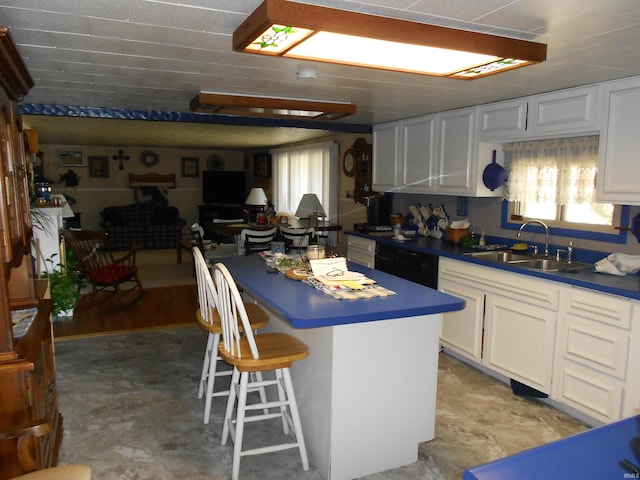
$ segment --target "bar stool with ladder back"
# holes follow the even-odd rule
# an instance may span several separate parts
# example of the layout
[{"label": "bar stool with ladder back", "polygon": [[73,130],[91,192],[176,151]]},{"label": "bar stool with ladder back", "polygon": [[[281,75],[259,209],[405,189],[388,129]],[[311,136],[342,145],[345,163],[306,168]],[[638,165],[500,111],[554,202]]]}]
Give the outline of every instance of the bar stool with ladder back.
[{"label": "bar stool with ladder back", "polygon": [[[218,263],[214,266],[213,273],[219,300],[218,305],[222,324],[223,340],[219,347],[219,352],[224,361],[234,366],[223,426],[222,441],[223,446],[230,436],[234,445],[232,469],[232,480],[239,479],[240,457],[297,448],[301,458],[303,470],[308,470],[309,464],[299,415],[290,373],[291,363],[308,357],[308,349],[306,345],[292,336],[281,333],[261,333],[254,335],[250,328],[248,316],[234,280],[225,265]],[[292,441],[243,450],[243,441],[246,423],[272,419],[281,417],[283,430],[285,435],[293,434]],[[273,371],[276,378],[263,381],[261,386],[277,386],[277,399],[264,403],[246,404],[250,373]],[[239,325],[244,325],[245,334],[240,336]],[[263,412],[265,408],[269,409],[268,413]],[[262,413],[255,412],[263,409]]]},{"label": "bar stool with ladder back", "polygon": [[[205,351],[198,393],[198,398],[205,398],[204,425],[209,423],[212,401],[213,397],[228,396],[229,389],[214,391],[216,377],[229,376],[233,373],[230,369],[222,370],[218,369],[221,359],[218,353],[218,345],[220,341],[222,330],[220,318],[217,308],[217,296],[209,268],[199,249],[194,246],[193,253],[197,280],[199,308],[196,313],[196,317],[200,326],[208,333],[207,345]],[[257,304],[246,302],[245,307],[252,330],[264,327],[268,324],[269,320],[267,313]],[[266,399],[263,388],[260,393],[262,401]],[[239,328],[242,333],[244,326],[240,325]]]}]

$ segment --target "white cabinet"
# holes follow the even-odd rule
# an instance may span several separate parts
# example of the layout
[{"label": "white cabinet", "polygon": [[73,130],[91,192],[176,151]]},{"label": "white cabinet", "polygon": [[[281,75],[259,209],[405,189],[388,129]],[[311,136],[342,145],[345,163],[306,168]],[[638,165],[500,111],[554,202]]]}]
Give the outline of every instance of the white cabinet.
[{"label": "white cabinet", "polygon": [[347,260],[366,266],[370,268],[375,268],[375,256],[376,244],[375,240],[365,238],[352,235],[347,235]]},{"label": "white cabinet", "polygon": [[479,106],[478,132],[481,141],[513,141],[531,138],[547,138],[551,136],[565,136],[573,134],[583,134],[597,132],[601,126],[598,114],[598,86],[589,86],[570,89]]},{"label": "white cabinet", "polygon": [[440,275],[438,282],[438,290],[455,296],[465,301],[465,309],[446,313],[441,324],[440,341],[442,345],[469,359],[480,363],[482,359],[482,346],[484,322],[484,312],[485,294],[483,290],[450,280],[445,275]]},{"label": "white cabinet", "polygon": [[498,151],[498,163],[502,163],[502,153],[496,144],[478,143],[476,131],[476,108],[468,108],[378,125],[373,127],[373,187],[375,191],[418,193],[430,193],[448,195],[485,197],[500,196],[502,192],[501,188],[492,191],[484,186],[482,179],[484,168],[492,162],[493,149]]},{"label": "white cabinet", "polygon": [[640,162],[636,159],[640,148],[640,137],[638,130],[638,113],[640,109],[640,77],[627,80],[607,83],[601,86],[601,114],[603,122],[600,138],[600,154],[596,187],[597,200],[602,202],[640,205]]},{"label": "white cabinet", "polygon": [[373,154],[372,177],[372,187],[374,191],[393,191],[400,185],[399,174],[399,169],[402,153],[401,126],[401,122],[392,122],[388,123],[375,125],[373,129]]},{"label": "white cabinet", "polygon": [[582,87],[564,90],[534,96],[529,100],[527,133],[532,136],[566,135],[567,134],[593,132],[599,130],[600,125],[597,121],[597,86]]},{"label": "white cabinet", "polygon": [[638,327],[639,318],[633,319],[634,303],[629,299],[600,293],[575,287],[566,287],[566,293],[563,297],[560,319],[558,323],[553,393],[552,398],[603,422],[609,422],[632,414],[640,405],[637,395],[638,369],[637,363]]},{"label": "white cabinet", "polygon": [[492,370],[545,393],[551,393],[551,383],[556,322],[559,299],[559,286],[553,282],[547,282],[518,274],[442,257],[439,260],[439,289],[465,299],[467,303],[463,311],[444,313],[441,342],[443,346],[451,348],[456,352]]},{"label": "white cabinet", "polygon": [[398,189],[400,192],[423,193],[433,193],[436,167],[434,163],[436,152],[436,141],[437,115],[433,115],[401,121],[401,138],[403,139],[400,170],[402,188]]},{"label": "white cabinet", "polygon": [[516,138],[521,138],[526,135],[527,121],[527,112],[528,104],[525,98],[494,103],[480,106],[478,113],[479,118],[478,122],[479,136],[481,140],[506,140]]}]

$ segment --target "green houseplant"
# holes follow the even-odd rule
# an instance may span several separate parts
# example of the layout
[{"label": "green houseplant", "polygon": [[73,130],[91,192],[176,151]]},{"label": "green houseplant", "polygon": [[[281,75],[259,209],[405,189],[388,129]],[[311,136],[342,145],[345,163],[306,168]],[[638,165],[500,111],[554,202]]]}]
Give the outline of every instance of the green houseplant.
[{"label": "green houseplant", "polygon": [[68,252],[66,266],[56,262],[54,258],[58,254],[53,254],[50,258],[46,259],[50,266],[50,270],[45,274],[49,280],[51,296],[53,303],[53,308],[52,313],[54,317],[58,316],[69,315],[69,312],[73,310],[77,301],[82,296],[79,290],[80,280],[74,268],[75,262]]}]

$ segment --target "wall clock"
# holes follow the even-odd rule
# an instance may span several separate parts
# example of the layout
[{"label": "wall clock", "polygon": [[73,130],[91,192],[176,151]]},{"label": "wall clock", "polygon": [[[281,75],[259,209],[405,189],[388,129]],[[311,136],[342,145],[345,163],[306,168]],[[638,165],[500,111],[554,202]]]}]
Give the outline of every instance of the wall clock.
[{"label": "wall clock", "polygon": [[354,173],[355,162],[354,153],[351,148],[345,151],[343,158],[343,170],[345,175],[349,177],[353,176],[355,172]]}]

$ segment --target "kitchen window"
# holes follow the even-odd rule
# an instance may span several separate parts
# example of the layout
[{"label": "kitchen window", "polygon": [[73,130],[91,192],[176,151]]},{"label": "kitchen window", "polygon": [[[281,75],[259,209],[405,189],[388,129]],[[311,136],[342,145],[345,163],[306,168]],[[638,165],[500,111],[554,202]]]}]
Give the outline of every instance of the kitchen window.
[{"label": "kitchen window", "polygon": [[613,226],[622,224],[623,207],[615,205],[595,202],[595,179],[597,171],[599,136],[585,136],[580,137],[510,143],[503,146],[508,174],[505,197],[507,201],[506,222],[518,226],[527,220],[536,219],[544,220],[550,227],[558,229],[555,234],[565,234],[561,229],[567,229],[566,236],[577,236],[576,231],[592,233],[596,235],[621,235]]},{"label": "kitchen window", "polygon": [[336,142],[323,142],[323,143],[271,150],[273,174],[273,202],[277,211],[291,213],[295,212],[304,193],[316,193],[330,220],[337,218],[337,182],[331,182],[331,178],[336,178],[338,161],[338,146]]}]

